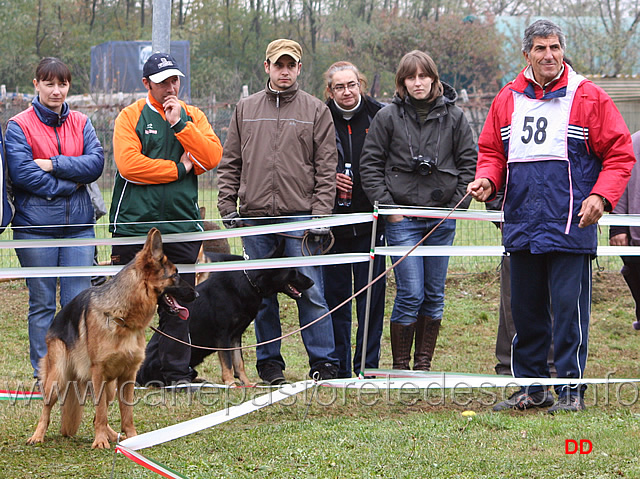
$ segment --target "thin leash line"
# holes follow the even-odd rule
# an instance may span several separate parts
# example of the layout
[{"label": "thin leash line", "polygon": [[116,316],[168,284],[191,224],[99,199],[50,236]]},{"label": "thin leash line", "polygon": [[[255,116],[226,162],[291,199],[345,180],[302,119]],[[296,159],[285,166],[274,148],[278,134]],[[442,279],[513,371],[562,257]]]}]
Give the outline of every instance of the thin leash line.
[{"label": "thin leash line", "polygon": [[[309,255],[305,254],[308,252],[310,257],[314,255],[309,244],[309,237],[312,235],[307,231],[301,236],[280,232],[275,234],[286,238],[301,239],[301,248],[302,256],[305,257]],[[331,250],[335,242],[335,238],[332,232],[330,230],[328,234],[329,240],[329,244],[324,248],[324,243],[320,245],[320,255],[324,255],[326,253]]]},{"label": "thin leash line", "polygon": [[461,200],[450,210],[448,214],[444,217],[417,243],[406,253],[384,271],[358,291],[326,313],[309,323],[297,329],[273,339],[250,345],[230,348],[216,348],[194,345],[181,340],[165,333],[150,325],[150,327],[153,331],[177,342],[197,349],[212,351],[229,351],[251,349],[281,340],[293,335],[311,326],[325,318],[340,308],[365,291],[396,267],[410,255],[414,251],[446,220],[450,217],[467,197],[471,193],[467,192]]}]

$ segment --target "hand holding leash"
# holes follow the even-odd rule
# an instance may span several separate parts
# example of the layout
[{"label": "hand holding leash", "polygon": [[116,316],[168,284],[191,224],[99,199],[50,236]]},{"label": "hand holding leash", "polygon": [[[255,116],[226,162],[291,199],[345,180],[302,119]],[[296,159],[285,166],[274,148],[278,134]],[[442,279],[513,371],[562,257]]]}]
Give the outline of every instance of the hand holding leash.
[{"label": "hand holding leash", "polygon": [[225,228],[229,229],[241,226],[241,222],[239,218],[239,215],[237,211],[228,214],[224,216],[223,215],[222,221]]},{"label": "hand holding leash", "polygon": [[324,243],[325,239],[330,233],[330,227],[315,227],[317,228],[312,228],[307,231],[309,235],[311,240],[320,243]]},{"label": "hand holding leash", "polygon": [[329,251],[332,247],[334,243],[334,238],[330,227],[316,227],[305,230],[302,240],[302,256],[310,256],[318,254],[322,255]]}]

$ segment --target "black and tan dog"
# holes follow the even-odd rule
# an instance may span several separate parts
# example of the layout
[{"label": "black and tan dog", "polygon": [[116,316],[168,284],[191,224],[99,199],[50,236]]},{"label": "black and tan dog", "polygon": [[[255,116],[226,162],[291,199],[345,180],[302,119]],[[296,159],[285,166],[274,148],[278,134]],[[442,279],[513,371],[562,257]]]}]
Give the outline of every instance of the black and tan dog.
[{"label": "black and tan dog", "polygon": [[[278,292],[284,293],[294,299],[300,298],[305,290],[314,285],[313,280],[293,268],[217,272],[211,272],[207,280],[196,286],[198,296],[188,307],[190,314],[190,335],[192,344],[214,348],[233,348],[242,346],[242,335],[258,313],[262,300]],[[231,351],[218,351],[224,384],[234,384],[234,375],[245,385],[251,384],[246,374],[241,349]],[[190,367],[194,368],[213,352],[192,347]],[[242,261],[244,257],[230,254],[209,254],[208,258],[210,262],[233,261]],[[285,243],[281,243],[277,250],[268,257],[280,257]]]},{"label": "black and tan dog", "polygon": [[86,289],[64,307],[55,317],[47,336],[48,351],[40,364],[40,381],[44,402],[43,410],[36,431],[28,441],[29,445],[42,442],[49,424],[51,409],[59,398],[61,405],[61,435],[72,436],[77,432],[82,417],[83,403],[89,390],[96,407],[94,422],[95,432],[94,448],[109,448],[109,441],[117,440],[117,434],[107,423],[107,406],[114,398],[117,386],[122,430],[128,438],[136,435],[132,412],[135,377],[144,357],[145,345],[145,330],[151,321],[159,304],[184,319],[188,319],[188,310],[179,304],[177,300],[188,302],[195,298],[195,290],[179,277],[177,269],[163,254],[161,233],[153,227],[149,233],[143,249],[114,277],[102,285]]}]

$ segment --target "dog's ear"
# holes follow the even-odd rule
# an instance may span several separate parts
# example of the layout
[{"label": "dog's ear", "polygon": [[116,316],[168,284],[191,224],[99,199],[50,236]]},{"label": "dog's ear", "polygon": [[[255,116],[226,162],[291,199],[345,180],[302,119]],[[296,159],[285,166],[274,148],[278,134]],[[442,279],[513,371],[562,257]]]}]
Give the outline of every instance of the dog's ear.
[{"label": "dog's ear", "polygon": [[278,258],[283,257],[284,252],[285,248],[285,242],[284,240],[280,240],[275,247],[268,255],[265,256],[268,258]]},{"label": "dog's ear", "polygon": [[204,206],[199,208],[200,215],[200,219],[205,219],[206,215],[206,206],[205,208]]},{"label": "dog's ear", "polygon": [[153,227],[148,233],[146,241],[143,249],[149,254],[151,254],[156,261],[160,261],[164,255],[162,245],[162,239],[160,231],[157,228]]}]

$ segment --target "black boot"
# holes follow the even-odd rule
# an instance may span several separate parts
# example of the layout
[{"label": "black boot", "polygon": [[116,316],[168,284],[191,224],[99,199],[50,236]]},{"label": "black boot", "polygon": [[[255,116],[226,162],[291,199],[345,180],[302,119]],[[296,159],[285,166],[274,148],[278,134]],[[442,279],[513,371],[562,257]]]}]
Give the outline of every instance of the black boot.
[{"label": "black boot", "polygon": [[635,303],[636,320],[633,325],[635,329],[640,329],[640,276],[638,273],[638,269],[640,266],[636,263],[632,263],[630,264],[625,264],[622,268],[621,273],[631,292]]},{"label": "black boot", "polygon": [[441,324],[441,320],[435,320],[429,316],[418,315],[415,339],[414,370],[420,370],[429,371],[431,367],[431,363],[435,347]]},{"label": "black boot", "polygon": [[391,322],[390,330],[391,334],[392,353],[393,361],[393,369],[409,370],[409,364],[411,357],[411,349],[413,342],[416,325],[416,322],[408,325]]}]

